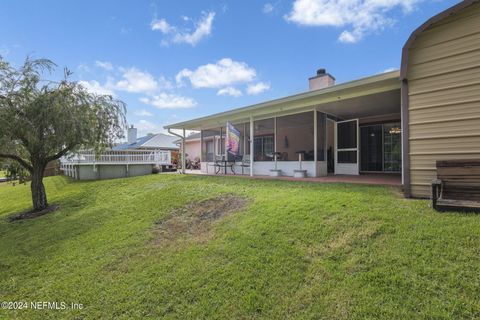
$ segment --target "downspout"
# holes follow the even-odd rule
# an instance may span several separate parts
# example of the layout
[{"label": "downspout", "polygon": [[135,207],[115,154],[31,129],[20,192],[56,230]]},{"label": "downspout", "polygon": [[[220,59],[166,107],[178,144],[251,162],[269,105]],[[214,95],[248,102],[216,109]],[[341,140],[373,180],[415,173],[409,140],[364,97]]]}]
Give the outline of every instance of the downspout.
[{"label": "downspout", "polygon": [[182,164],[182,174],[185,174],[186,159],[185,158],[185,129],[183,129],[183,136],[171,131],[170,127],[169,129],[168,127],[168,132],[173,135],[178,137],[182,139],[182,145],[181,143],[182,149],[182,154],[181,158]]}]

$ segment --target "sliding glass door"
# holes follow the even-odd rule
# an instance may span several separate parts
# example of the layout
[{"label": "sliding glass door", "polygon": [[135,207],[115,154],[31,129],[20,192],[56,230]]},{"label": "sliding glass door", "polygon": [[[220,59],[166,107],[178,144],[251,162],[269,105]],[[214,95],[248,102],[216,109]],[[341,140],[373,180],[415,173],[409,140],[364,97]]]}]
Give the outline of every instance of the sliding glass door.
[{"label": "sliding glass door", "polygon": [[400,123],[394,122],[396,123],[389,123],[373,125],[363,126],[360,129],[360,170],[363,172],[401,172],[401,134]]}]

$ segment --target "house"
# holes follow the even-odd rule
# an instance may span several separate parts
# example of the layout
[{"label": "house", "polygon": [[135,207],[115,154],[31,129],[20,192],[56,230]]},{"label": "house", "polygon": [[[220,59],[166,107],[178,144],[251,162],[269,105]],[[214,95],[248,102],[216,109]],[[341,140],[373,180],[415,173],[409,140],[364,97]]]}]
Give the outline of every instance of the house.
[{"label": "house", "polygon": [[[192,161],[197,158],[200,159],[201,157],[201,134],[202,133],[198,132],[196,133],[192,133],[186,137],[184,141],[185,147],[186,160],[187,159],[192,160]],[[174,142],[180,147],[180,151],[181,153],[182,145],[182,139],[178,139]]]},{"label": "house", "polygon": [[61,169],[65,174],[75,179],[81,180],[104,179],[118,178],[151,174],[156,167],[160,171],[169,171],[174,169],[173,159],[178,157],[178,146],[173,142],[179,138],[164,134],[150,134],[143,137],[137,138],[137,129],[132,126],[128,129],[127,142],[115,146],[99,155],[92,151],[81,151],[77,153],[69,155],[60,159]]},{"label": "house", "polygon": [[329,174],[342,175],[356,175],[372,173],[400,176],[406,196],[430,197],[430,181],[436,177],[436,160],[459,159],[480,159],[480,59],[480,0],[467,0],[456,5],[430,19],[413,32],[405,44],[402,53],[401,70],[384,73],[336,85],[334,77],[321,68],[309,80],[309,91],[167,126],[166,129],[201,130],[201,171],[207,171],[209,167],[218,157],[231,158],[225,150],[226,123],[230,122],[240,133],[239,153],[242,160],[236,159],[238,165],[248,163],[250,175],[268,175],[275,165],[284,176],[293,176],[301,170],[309,177],[321,177]]}]

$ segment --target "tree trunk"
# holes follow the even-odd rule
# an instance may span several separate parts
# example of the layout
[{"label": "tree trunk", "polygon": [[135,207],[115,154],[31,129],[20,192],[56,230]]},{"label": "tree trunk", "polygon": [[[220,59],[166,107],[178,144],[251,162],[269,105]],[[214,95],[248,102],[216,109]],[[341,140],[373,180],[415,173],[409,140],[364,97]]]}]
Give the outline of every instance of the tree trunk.
[{"label": "tree trunk", "polygon": [[34,211],[39,211],[44,209],[48,207],[47,197],[46,195],[45,188],[43,182],[43,177],[44,173],[45,165],[34,165],[33,170],[31,184],[31,189],[32,199]]}]

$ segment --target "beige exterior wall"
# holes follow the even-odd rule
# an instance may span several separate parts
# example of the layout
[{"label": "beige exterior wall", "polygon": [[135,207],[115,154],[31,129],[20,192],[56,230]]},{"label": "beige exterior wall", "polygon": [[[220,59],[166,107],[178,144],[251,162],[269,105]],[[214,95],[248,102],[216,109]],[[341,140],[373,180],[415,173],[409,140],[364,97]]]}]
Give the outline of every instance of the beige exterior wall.
[{"label": "beige exterior wall", "polygon": [[433,25],[420,34],[410,49],[407,70],[409,93],[409,143],[411,190],[411,195],[415,197],[430,197],[430,181],[436,177],[436,161],[451,159],[480,159],[480,4],[477,3]]}]

